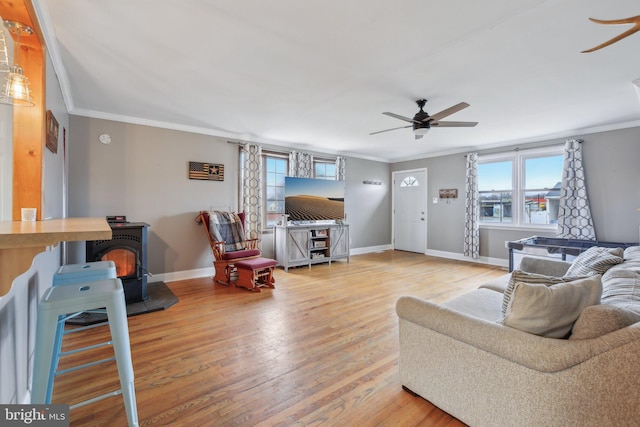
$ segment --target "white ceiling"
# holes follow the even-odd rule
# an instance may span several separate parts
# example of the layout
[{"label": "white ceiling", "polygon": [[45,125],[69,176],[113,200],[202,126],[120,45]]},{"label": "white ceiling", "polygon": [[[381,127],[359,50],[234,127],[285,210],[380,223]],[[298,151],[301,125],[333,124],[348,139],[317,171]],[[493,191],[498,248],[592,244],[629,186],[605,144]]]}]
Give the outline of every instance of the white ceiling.
[{"label": "white ceiling", "polygon": [[[70,114],[151,125],[336,154],[350,155],[389,162],[529,141],[575,135],[589,131],[640,125],[640,99],[632,81],[640,78],[640,32],[595,53],[580,53],[625,31],[629,26],[606,26],[593,23],[587,18],[616,19],[640,15],[639,0],[446,0],[306,0],[207,0],[112,0],[108,1],[34,0]],[[425,110],[432,114],[464,100],[472,106],[447,119],[480,122],[476,128],[437,128],[416,142],[410,128],[369,136],[370,132],[401,126],[405,123],[381,114],[384,110],[411,117],[418,111],[414,102],[421,97],[429,100]]]}]

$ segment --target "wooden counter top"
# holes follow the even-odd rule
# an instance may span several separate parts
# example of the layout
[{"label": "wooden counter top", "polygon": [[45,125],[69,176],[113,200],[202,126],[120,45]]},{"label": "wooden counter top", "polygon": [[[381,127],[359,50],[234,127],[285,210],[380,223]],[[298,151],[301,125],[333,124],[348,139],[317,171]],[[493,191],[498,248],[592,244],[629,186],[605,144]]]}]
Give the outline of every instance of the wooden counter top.
[{"label": "wooden counter top", "polygon": [[45,251],[47,246],[52,246],[64,241],[107,240],[112,239],[112,230],[104,218],[65,218],[31,222],[15,221],[0,221],[0,296],[6,294],[10,289],[15,278],[29,269],[34,257],[39,253]]},{"label": "wooden counter top", "polygon": [[54,245],[62,241],[103,240],[112,239],[111,229],[104,218],[64,218],[30,222],[24,221],[0,221],[0,249],[29,247]]}]

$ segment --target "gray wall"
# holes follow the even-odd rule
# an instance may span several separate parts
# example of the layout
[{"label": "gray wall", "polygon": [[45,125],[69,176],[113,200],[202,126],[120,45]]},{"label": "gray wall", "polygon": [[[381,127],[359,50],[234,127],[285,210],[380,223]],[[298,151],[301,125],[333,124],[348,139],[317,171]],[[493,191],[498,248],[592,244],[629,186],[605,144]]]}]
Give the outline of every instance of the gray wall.
[{"label": "gray wall", "polygon": [[585,169],[592,212],[597,239],[605,241],[628,242],[637,242],[639,238],[640,212],[636,211],[640,206],[640,168],[638,164],[640,157],[640,128],[634,128],[584,136],[584,155]]},{"label": "gray wall", "polygon": [[[202,229],[195,221],[198,211],[213,208],[237,210],[239,147],[222,139],[209,136],[113,121],[71,116],[69,181],[70,179],[69,204],[70,216],[104,217],[108,215],[126,215],[129,221],[149,223],[149,269],[153,274],[179,271],[212,266],[213,257]],[[209,162],[223,164],[225,168],[224,182],[192,180],[188,178],[188,161]],[[107,145],[98,142],[101,133],[108,133],[113,141]],[[80,262],[84,259],[84,249],[80,244],[73,253]]]},{"label": "gray wall", "polygon": [[[639,238],[640,214],[637,210],[640,206],[640,169],[637,165],[640,154],[640,127],[575,136],[583,140],[583,153],[588,192],[597,239],[602,241],[637,242]],[[463,250],[465,158],[459,154],[395,163],[391,165],[391,172],[426,167],[428,175],[428,249],[462,254]],[[506,229],[482,228],[480,232],[480,256],[491,258],[508,258],[508,251],[505,247],[505,241],[516,240],[534,235],[551,236],[555,234],[529,229]],[[449,203],[431,204],[439,188],[459,188],[459,198]],[[527,148],[564,142],[565,138],[516,146],[520,148]],[[479,151],[480,155],[517,148],[513,146],[499,149]]]},{"label": "gray wall", "polygon": [[[127,215],[128,220],[149,223],[149,270],[155,274],[177,272],[211,267],[213,258],[202,228],[193,221],[198,211],[212,207],[238,209],[238,146],[216,137],[106,120],[71,116],[70,149],[70,177],[69,206],[70,216],[89,216],[100,217],[117,214]],[[389,166],[385,163],[349,158],[347,162],[346,198],[345,207],[351,227],[352,247],[389,245],[390,241],[390,204],[387,185],[373,189],[361,182],[374,176],[386,180],[389,174]],[[188,161],[211,162],[225,164],[225,180],[221,182],[189,180],[187,175]],[[273,256],[273,240],[271,234],[264,234],[263,247],[265,256]],[[84,247],[76,244],[73,249],[74,262],[84,261]],[[103,133],[111,134],[112,143],[108,145],[101,144],[97,137]]]},{"label": "gray wall", "polygon": [[[376,162],[354,158],[348,158],[347,163],[347,172],[345,202],[345,209],[350,229],[351,248],[366,248],[389,245],[391,244],[391,197],[390,166],[386,163]],[[382,185],[370,185],[362,182],[372,180],[381,181]]]}]

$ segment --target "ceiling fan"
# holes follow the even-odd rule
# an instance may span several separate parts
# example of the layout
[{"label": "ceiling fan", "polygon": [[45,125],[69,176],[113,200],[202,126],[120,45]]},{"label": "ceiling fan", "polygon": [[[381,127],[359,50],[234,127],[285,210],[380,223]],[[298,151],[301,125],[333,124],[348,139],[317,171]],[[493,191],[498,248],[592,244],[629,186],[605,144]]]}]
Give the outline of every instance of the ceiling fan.
[{"label": "ceiling fan", "polygon": [[619,35],[610,40],[599,45],[593,48],[581,52],[584,53],[589,53],[601,49],[619,41],[624,38],[629,36],[639,31],[640,31],[640,15],[632,17],[623,19],[609,20],[603,20],[592,18],[588,18],[593,22],[600,24],[608,25],[629,24],[634,24],[632,28],[631,28]]},{"label": "ceiling fan", "polygon": [[421,138],[428,132],[431,127],[475,127],[479,122],[444,121],[439,121],[442,119],[461,110],[470,106],[467,102],[462,102],[439,112],[431,116],[423,110],[427,100],[425,99],[420,99],[415,101],[421,110],[412,118],[405,117],[400,115],[389,112],[383,112],[382,114],[411,123],[411,125],[378,131],[370,133],[370,135],[378,134],[384,132],[405,128],[413,127],[415,138],[416,140]]}]

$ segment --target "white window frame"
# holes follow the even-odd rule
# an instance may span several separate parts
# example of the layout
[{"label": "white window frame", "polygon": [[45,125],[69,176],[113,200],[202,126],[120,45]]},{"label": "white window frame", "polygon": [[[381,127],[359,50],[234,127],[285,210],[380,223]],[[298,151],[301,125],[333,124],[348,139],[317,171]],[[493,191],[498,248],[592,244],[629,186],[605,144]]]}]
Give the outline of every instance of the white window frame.
[{"label": "white window frame", "polygon": [[418,187],[421,185],[417,178],[413,176],[407,176],[401,181],[400,186],[401,188],[412,187]]},{"label": "white window frame", "polygon": [[[314,158],[313,163],[313,170],[314,178],[318,179],[333,180],[337,180],[337,169],[335,160],[324,159],[318,158]],[[316,176],[316,165],[318,164],[322,164],[326,165],[328,164],[334,166],[336,174],[335,174],[333,178],[321,177]],[[326,168],[325,166],[325,170],[326,172]]]},{"label": "white window frame", "polygon": [[272,152],[263,152],[262,155],[263,184],[262,188],[263,196],[263,202],[262,200],[263,210],[262,220],[263,226],[263,230],[272,230],[275,226],[267,224],[267,215],[268,217],[267,206],[268,201],[267,198],[267,172],[267,158],[274,158],[286,161],[285,176],[288,176],[289,158],[287,154]]},{"label": "white window frame", "polygon": [[534,158],[555,156],[564,154],[564,150],[563,145],[517,150],[508,152],[478,156],[478,164],[491,163],[506,161],[512,161],[512,222],[508,223],[478,222],[481,228],[492,229],[516,229],[521,230],[525,229],[551,231],[557,230],[557,224],[534,224],[523,222],[525,190],[523,187],[525,183],[525,164],[526,160]]}]

